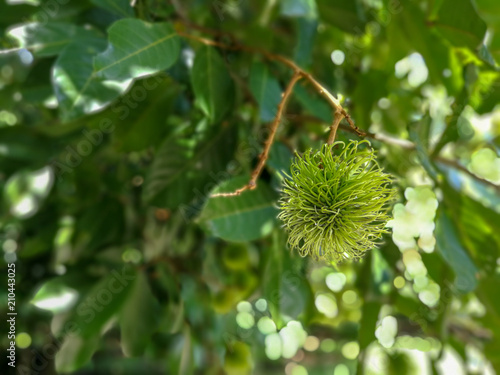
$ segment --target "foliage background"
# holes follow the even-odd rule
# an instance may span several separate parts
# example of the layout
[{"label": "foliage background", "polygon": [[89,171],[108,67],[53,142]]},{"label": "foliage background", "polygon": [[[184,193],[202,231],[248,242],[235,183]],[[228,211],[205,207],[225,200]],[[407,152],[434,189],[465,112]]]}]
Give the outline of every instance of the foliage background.
[{"label": "foliage background", "polygon": [[[500,248],[500,106],[500,3],[495,0],[353,0],[241,0],[135,1],[132,7],[128,0],[26,0],[1,3],[0,24],[4,52],[0,55],[0,154],[2,282],[7,282],[7,263],[16,262],[17,368],[19,374],[134,374],[140,371],[152,374],[375,374],[494,373],[500,369],[500,317],[498,253]],[[208,198],[214,188],[227,192],[245,184],[262,148],[282,93],[293,72],[286,66],[265,56],[267,52],[287,56],[334,92],[378,152],[380,165],[395,176],[401,202],[394,209],[393,232],[360,262],[331,265],[300,257],[286,249],[286,236],[276,218],[276,205],[282,172],[288,170],[293,152],[324,144],[333,113],[328,104],[304,79],[296,86],[257,190],[231,198]],[[345,123],[337,135],[339,141],[359,138]],[[2,317],[7,311],[7,293],[2,287]],[[209,39],[231,48],[207,46]],[[7,335],[2,333],[1,344],[8,348]],[[4,371],[12,371],[2,356]]]}]

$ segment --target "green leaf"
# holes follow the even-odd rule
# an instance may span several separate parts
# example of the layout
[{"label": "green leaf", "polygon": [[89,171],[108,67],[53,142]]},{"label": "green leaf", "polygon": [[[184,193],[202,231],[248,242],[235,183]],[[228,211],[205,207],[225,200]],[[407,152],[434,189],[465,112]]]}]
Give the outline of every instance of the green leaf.
[{"label": "green leaf", "polygon": [[153,163],[145,180],[142,197],[145,202],[153,202],[159,205],[174,208],[181,204],[190,202],[198,195],[208,194],[207,186],[213,186],[220,181],[218,176],[220,172],[224,180],[226,164],[230,161],[235,149],[236,127],[230,124],[220,132],[198,144],[194,136],[186,134],[176,133],[166,139],[159,148]]},{"label": "green leaf", "polygon": [[196,52],[191,74],[192,85],[196,98],[196,102],[205,114],[209,118],[211,123],[219,122],[229,112],[233,105],[234,101],[234,85],[227,68],[224,62],[215,49],[211,47],[205,46]]},{"label": "green leaf", "polygon": [[[262,181],[260,181],[257,189],[251,191],[247,191],[238,196],[232,197],[224,197],[210,198],[203,210],[198,220],[206,226],[213,235],[228,241],[248,241],[264,237],[270,233],[275,224],[277,211],[275,204],[277,197],[275,193]],[[247,183],[249,179],[247,176],[241,176],[222,183],[212,193],[231,192],[241,187]]]},{"label": "green leaf", "polygon": [[264,256],[265,262],[265,266],[262,277],[262,283],[263,295],[270,304],[269,309],[273,319],[280,329],[288,318],[294,319],[306,311],[308,305],[312,304],[312,293],[303,268],[304,263],[302,258],[294,254],[286,248],[286,241],[283,233],[275,230],[272,235],[272,244]]},{"label": "green leaf", "polygon": [[368,129],[371,123],[370,117],[372,112],[371,110],[381,97],[387,97],[389,93],[387,83],[393,73],[379,70],[372,69],[368,72],[359,74],[359,79],[352,95],[352,102],[357,103],[353,116],[357,121],[357,125],[362,128]]},{"label": "green leaf", "polygon": [[137,277],[136,271],[130,266],[125,265],[120,269],[114,269],[106,276],[101,279],[85,296],[76,307],[71,320],[79,330],[78,335],[85,339],[94,337],[100,334],[105,324],[119,312],[127,298],[134,281]]},{"label": "green leaf", "polygon": [[331,0],[327,2],[323,1],[318,2],[320,18],[328,24],[335,26],[342,30],[350,33],[359,34],[363,33],[365,28],[366,20],[361,1],[357,0],[348,1],[340,0]]},{"label": "green leaf", "polygon": [[464,0],[460,1],[448,0],[442,0],[441,5],[437,14],[437,19],[433,20],[433,25],[438,29],[440,33],[456,46],[466,46],[473,50],[478,49],[485,35],[487,27],[486,23],[481,19],[472,0]]},{"label": "green leaf", "polygon": [[65,284],[65,280],[62,276],[57,278],[51,279],[43,284],[38,290],[33,298],[31,299],[30,303],[38,307],[38,308],[48,310],[56,314],[63,312],[72,307],[70,303],[54,303],[54,301],[62,301],[67,302],[76,299],[77,292]]},{"label": "green leaf", "polygon": [[500,214],[469,197],[461,192],[461,178],[451,175],[450,181],[459,182],[457,186],[451,187],[447,184],[442,184],[444,202],[449,212],[449,217],[453,219],[460,239],[462,243],[467,249],[475,264],[479,266],[482,272],[489,274],[495,272],[496,260],[500,255],[500,232],[497,225],[500,221]]},{"label": "green leaf", "polygon": [[318,26],[318,22],[316,19],[298,18],[297,21],[296,28],[298,35],[298,39],[297,44],[294,51],[294,59],[297,64],[301,66],[308,66],[311,62],[311,58],[312,50],[317,32]]},{"label": "green leaf", "polygon": [[134,11],[131,5],[129,0],[91,0],[92,3],[104,9],[105,9],[114,14],[121,17],[134,17]]},{"label": "green leaf", "polygon": [[409,1],[405,1],[400,8],[401,9],[398,13],[394,14],[387,26],[388,40],[389,44],[397,55],[397,60],[401,59],[413,52],[417,51],[423,56],[426,65],[429,71],[429,78],[434,82],[441,84],[443,83],[443,71],[449,68],[449,48],[443,40],[436,33],[431,33],[426,25],[427,20],[425,15],[419,7],[413,2]]},{"label": "green leaf", "polygon": [[296,17],[317,18],[317,8],[315,0],[281,0],[281,14],[285,16],[292,17]]},{"label": "green leaf", "polygon": [[179,57],[180,49],[180,43],[179,38],[169,23],[158,23],[152,24],[136,19],[123,19],[114,23],[108,30],[109,43],[107,49],[94,58],[94,64],[95,74],[99,77],[114,80],[126,80],[156,73],[173,65]]},{"label": "green leaf", "polygon": [[160,315],[160,305],[152,293],[146,276],[143,272],[139,272],[122,310],[120,318],[121,340],[123,351],[126,356],[141,356],[150,340],[151,336],[158,326]]},{"label": "green leaf", "polygon": [[134,281],[137,277],[136,271],[126,266],[121,269],[113,270],[96,284],[76,307],[73,313],[64,326],[68,329],[65,333],[63,345],[56,355],[55,360],[58,372],[73,372],[83,366],[89,361],[99,346],[100,338],[104,325],[119,313]]},{"label": "green leaf", "polygon": [[116,102],[106,114],[106,118],[112,120],[117,125],[113,135],[114,144],[118,150],[123,152],[140,151],[152,147],[157,147],[170,131],[171,127],[166,124],[166,118],[173,110],[174,102],[180,93],[180,87],[168,75],[158,75],[136,80],[130,90]]},{"label": "green leaf", "polygon": [[100,340],[98,334],[91,337],[84,338],[78,335],[68,335],[65,339],[60,349],[55,356],[55,365],[57,373],[73,373],[90,361],[93,355],[99,346]]},{"label": "green leaf", "polygon": [[439,173],[432,161],[429,157],[429,152],[427,148],[429,141],[429,134],[431,126],[431,117],[427,114],[419,121],[415,123],[409,124],[408,129],[409,134],[411,140],[415,143],[416,147],[417,154],[421,163],[425,170],[431,178],[435,181],[437,181]]},{"label": "green leaf", "polygon": [[51,56],[59,54],[68,44],[75,42],[93,44],[94,40],[102,38],[100,33],[93,29],[86,29],[74,24],[59,22],[53,22],[49,23],[30,23],[15,27],[9,30],[7,35],[17,40],[19,47],[29,49],[35,56],[42,57]]},{"label": "green leaf", "polygon": [[272,146],[270,151],[268,160],[266,165],[282,175],[285,173],[289,173],[292,160],[294,155],[286,145],[281,142],[275,142]]},{"label": "green leaf", "polygon": [[34,127],[20,126],[12,127],[0,127],[0,170],[8,176],[18,170],[24,168],[37,169],[43,167],[57,151],[55,142],[39,132]]},{"label": "green leaf", "polygon": [[491,275],[482,279],[478,288],[477,295],[481,303],[484,305],[486,312],[482,318],[480,319],[484,327],[487,327],[492,333],[491,337],[485,344],[484,349],[484,353],[491,363],[497,374],[500,370],[500,358],[498,355],[500,348],[500,342],[497,338],[500,333],[500,300],[498,297],[498,292],[500,289],[500,277],[497,273],[496,275]]},{"label": "green leaf", "polygon": [[79,220],[76,225],[76,231],[74,241],[85,248],[88,253],[95,251],[109,244],[116,244],[120,243],[125,224],[124,223],[124,206],[116,199],[108,196],[92,205],[87,205],[84,210],[80,214]]},{"label": "green leaf", "polygon": [[456,278],[454,284],[458,291],[465,293],[473,291],[477,285],[476,275],[477,269],[464,248],[461,243],[451,220],[446,214],[443,209],[440,209],[437,220],[435,232],[438,250],[448,265],[454,270]]},{"label": "green leaf", "polygon": [[330,125],[333,120],[333,111],[331,107],[325,102],[317,99],[319,98],[315,92],[306,90],[302,85],[296,85],[294,89],[294,94],[297,99],[308,113],[324,121]]},{"label": "green leaf", "polygon": [[250,81],[249,83],[251,92],[259,104],[260,117],[262,121],[268,122],[273,120],[276,115],[277,108],[281,100],[282,90],[277,80],[270,73],[267,67],[262,63],[253,63],[250,73]]},{"label": "green leaf", "polygon": [[129,85],[131,81],[104,81],[96,77],[93,70],[92,62],[94,57],[97,53],[105,48],[105,40],[97,40],[90,44],[72,44],[67,46],[60,54],[55,63],[52,74],[52,79],[55,93],[58,100],[62,118],[66,121],[97,111],[103,108],[122,93]]},{"label": "green leaf", "polygon": [[379,301],[368,301],[363,304],[361,313],[362,314],[359,326],[358,337],[359,344],[361,351],[365,349],[376,339],[375,334],[376,325],[381,307],[383,307]]}]

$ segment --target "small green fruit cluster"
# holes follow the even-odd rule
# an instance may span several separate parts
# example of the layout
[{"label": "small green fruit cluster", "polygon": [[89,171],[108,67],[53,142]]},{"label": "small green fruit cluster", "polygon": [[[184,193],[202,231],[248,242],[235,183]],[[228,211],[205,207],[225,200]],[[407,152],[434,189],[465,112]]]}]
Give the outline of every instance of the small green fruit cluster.
[{"label": "small green fruit cluster", "polygon": [[226,286],[213,295],[213,307],[215,311],[221,314],[229,312],[239,302],[250,295],[254,291],[258,284],[258,279],[251,263],[250,255],[248,245],[241,243],[226,244],[220,251],[221,269],[222,272],[220,282]]},{"label": "small green fruit cluster", "polygon": [[[290,175],[286,176],[279,203],[281,211],[278,217],[283,221],[285,229],[289,232],[288,242],[292,249],[297,249],[302,256],[310,255],[314,258],[337,263],[347,259],[359,259],[367,251],[374,248],[387,230],[385,226],[390,217],[387,212],[395,198],[396,192],[391,186],[391,176],[383,172],[377,163],[375,154],[368,141],[351,141],[346,145],[342,142],[337,142],[333,145],[325,145],[318,151],[309,150],[302,156],[297,155],[291,166]],[[334,154],[336,145],[341,145],[339,155]],[[367,147],[361,147],[364,143]]]}]

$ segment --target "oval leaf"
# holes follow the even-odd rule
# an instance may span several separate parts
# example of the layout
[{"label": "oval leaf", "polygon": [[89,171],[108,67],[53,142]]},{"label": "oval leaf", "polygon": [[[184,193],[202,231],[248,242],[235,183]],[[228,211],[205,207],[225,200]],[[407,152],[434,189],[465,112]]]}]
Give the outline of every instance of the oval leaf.
[{"label": "oval leaf", "polygon": [[73,42],[81,42],[87,44],[92,44],[95,39],[100,39],[99,33],[92,29],[85,29],[74,24],[55,22],[49,23],[30,23],[15,27],[9,30],[8,35],[13,38],[18,42],[20,48],[25,48],[29,50],[36,56],[40,57],[57,55],[69,44]]},{"label": "oval leaf", "polygon": [[136,19],[123,19],[114,23],[108,30],[109,38],[109,44],[107,49],[95,58],[94,65],[97,76],[115,80],[130,79],[152,74],[168,68],[174,64],[179,57],[180,47],[179,38],[169,23],[158,23],[152,24]]},{"label": "oval leaf", "polygon": [[97,40],[92,44],[72,44],[67,46],[61,53],[55,63],[52,74],[52,81],[63,119],[66,120],[73,119],[100,110],[121,94],[130,84],[131,80],[119,82],[107,82],[97,78],[93,73],[92,61],[95,54],[104,48],[105,44],[104,40]]},{"label": "oval leaf", "polygon": [[[204,222],[213,235],[229,241],[248,241],[263,237],[270,233],[276,221],[277,208],[275,206],[277,196],[270,188],[261,181],[256,190],[244,192],[239,196],[210,198],[201,215],[199,221]],[[248,182],[248,177],[242,176],[222,183],[214,192],[231,192],[244,185]]]},{"label": "oval leaf", "polygon": [[191,75],[193,89],[199,106],[209,119],[213,123],[220,121],[233,106],[234,94],[234,85],[224,62],[215,49],[208,47],[203,47],[197,53],[195,57]]},{"label": "oval leaf", "polygon": [[260,114],[260,118],[264,121],[268,122],[274,119],[279,104],[281,100],[282,91],[278,81],[272,76],[271,76],[269,71],[265,65],[261,63],[257,63],[252,65],[250,76],[250,89],[253,95],[259,104]]},{"label": "oval leaf", "polygon": [[160,311],[159,303],[153,295],[146,277],[143,273],[139,273],[137,278],[123,307],[120,319],[121,337],[121,345],[126,356],[138,356],[142,355],[148,342],[159,323]]}]

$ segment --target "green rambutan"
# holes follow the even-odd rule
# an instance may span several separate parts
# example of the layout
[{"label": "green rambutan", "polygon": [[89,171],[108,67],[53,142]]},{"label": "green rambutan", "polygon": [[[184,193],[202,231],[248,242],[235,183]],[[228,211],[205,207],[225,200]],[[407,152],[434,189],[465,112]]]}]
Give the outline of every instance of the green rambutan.
[{"label": "green rambutan", "polygon": [[[282,195],[279,201],[281,211],[278,216],[282,221],[289,234],[288,242],[292,249],[297,249],[302,256],[310,255],[314,258],[337,263],[347,259],[359,259],[369,250],[377,246],[383,234],[387,232],[386,224],[390,217],[387,212],[395,198],[396,192],[391,186],[392,179],[389,174],[384,173],[376,161],[375,153],[368,141],[351,141],[346,146],[342,141],[331,145],[324,145],[316,152],[309,150],[301,156],[297,154],[291,166],[290,174],[283,181]],[[337,156],[334,149],[337,145],[341,146]],[[358,147],[365,143],[368,147]]]}]

